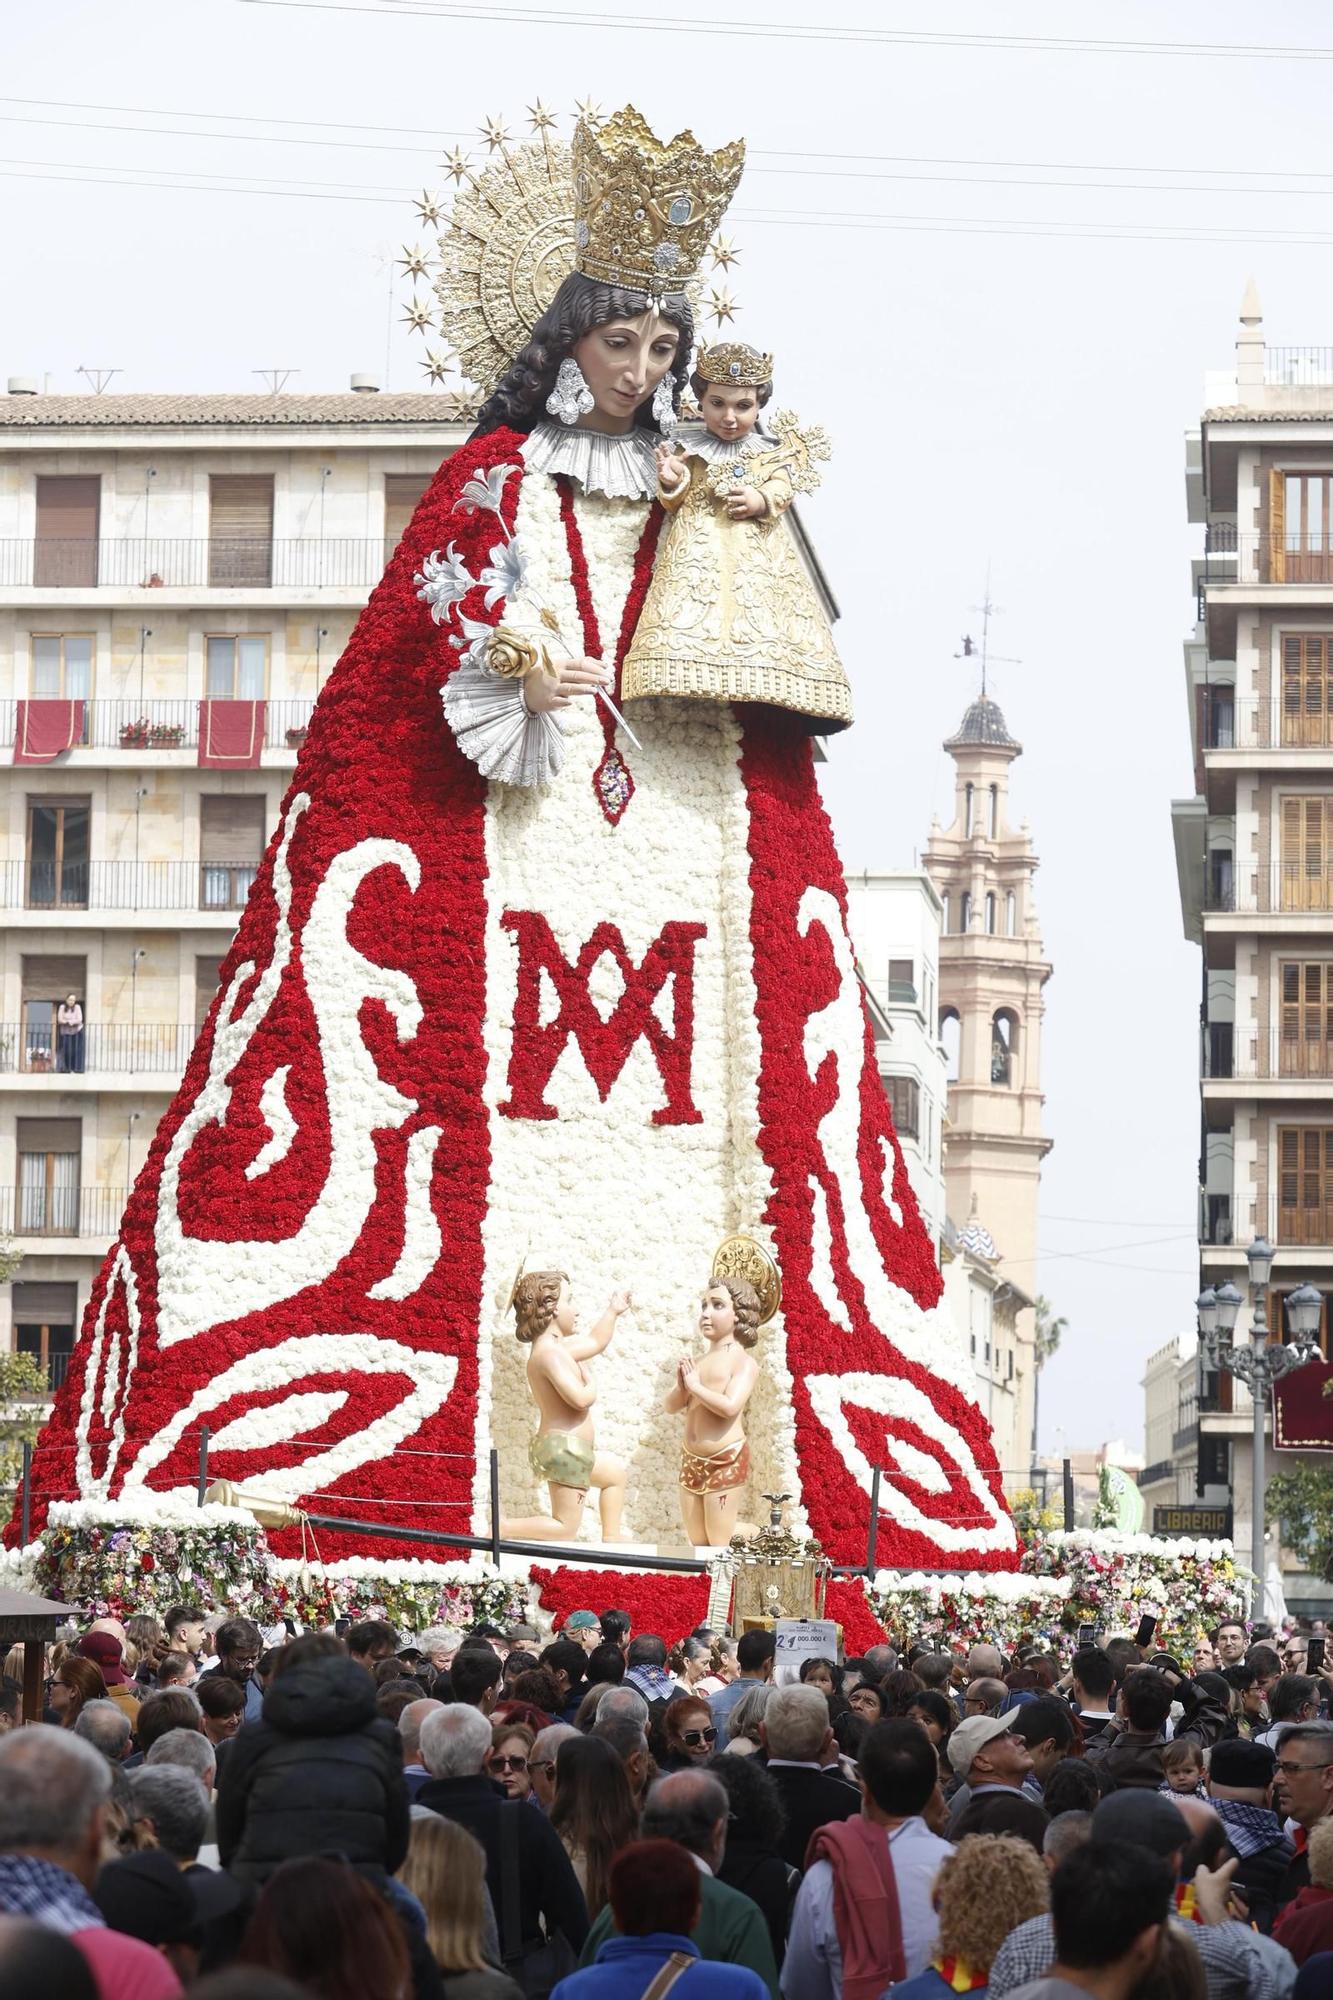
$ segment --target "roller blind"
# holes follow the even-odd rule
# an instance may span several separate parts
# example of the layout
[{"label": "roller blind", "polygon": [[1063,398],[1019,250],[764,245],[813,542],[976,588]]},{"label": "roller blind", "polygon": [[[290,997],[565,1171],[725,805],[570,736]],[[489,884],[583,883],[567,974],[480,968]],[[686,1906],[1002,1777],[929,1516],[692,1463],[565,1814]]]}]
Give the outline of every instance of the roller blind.
[{"label": "roller blind", "polygon": [[204,863],[232,867],[256,867],[262,858],[264,842],[265,799],[256,795],[205,795],[201,800],[201,858]]}]

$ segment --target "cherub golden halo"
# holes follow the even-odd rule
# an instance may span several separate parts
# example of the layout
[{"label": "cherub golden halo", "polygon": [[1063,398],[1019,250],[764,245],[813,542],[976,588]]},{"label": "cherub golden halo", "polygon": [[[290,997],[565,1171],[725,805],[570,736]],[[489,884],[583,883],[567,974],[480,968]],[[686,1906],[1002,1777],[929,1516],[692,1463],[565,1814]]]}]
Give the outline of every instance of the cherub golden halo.
[{"label": "cherub golden halo", "polygon": [[760,1303],[759,1325],[765,1325],[775,1316],[781,1305],[782,1291],[780,1274],[774,1258],[753,1238],[742,1233],[726,1238],[714,1255],[711,1277],[743,1279],[754,1288]]},{"label": "cherub golden halo", "polygon": [[741,387],[762,387],[771,382],[774,374],[774,357],[741,343],[726,342],[700,346],[693,368],[704,380],[715,385]]}]

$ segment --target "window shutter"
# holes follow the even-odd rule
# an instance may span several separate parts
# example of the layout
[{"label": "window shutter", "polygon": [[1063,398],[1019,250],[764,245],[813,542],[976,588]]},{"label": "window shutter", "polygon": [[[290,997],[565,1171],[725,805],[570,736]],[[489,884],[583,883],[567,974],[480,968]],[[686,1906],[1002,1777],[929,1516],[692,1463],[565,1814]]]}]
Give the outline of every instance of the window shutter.
[{"label": "window shutter", "polygon": [[73,1326],[77,1317],[77,1284],[62,1282],[24,1282],[13,1283],[13,1316],[15,1323],[55,1324]]},{"label": "window shutter", "polygon": [[265,586],[272,580],[273,476],[212,475],[210,479],[210,524],[209,585],[235,584]]},{"label": "window shutter", "polygon": [[214,796],[204,795],[201,800],[201,860],[206,864],[231,867],[257,867],[262,858],[264,842],[265,799],[258,795]]},{"label": "window shutter", "polygon": [[100,477],[38,476],[36,483],[36,538],[33,583],[40,586],[91,586],[97,583],[100,494]]},{"label": "window shutter", "polygon": [[1269,473],[1269,577],[1272,582],[1284,582],[1286,573],[1285,500],[1285,472],[1275,467]]},{"label": "window shutter", "polygon": [[76,1154],[81,1151],[82,1121],[76,1118],[20,1118],[17,1122],[17,1148],[20,1153],[57,1154]]},{"label": "window shutter", "polygon": [[71,991],[77,993],[82,1001],[86,993],[86,958],[82,956],[40,955],[23,954],[21,965],[21,998],[24,1005],[31,1000],[59,1002]]},{"label": "window shutter", "polygon": [[220,983],[221,958],[196,956],[195,961],[195,1024],[196,1032],[202,1029],[209,1008]]},{"label": "window shutter", "polygon": [[385,560],[396,548],[409,523],[418,503],[430,482],[432,474],[390,474],[385,476]]}]

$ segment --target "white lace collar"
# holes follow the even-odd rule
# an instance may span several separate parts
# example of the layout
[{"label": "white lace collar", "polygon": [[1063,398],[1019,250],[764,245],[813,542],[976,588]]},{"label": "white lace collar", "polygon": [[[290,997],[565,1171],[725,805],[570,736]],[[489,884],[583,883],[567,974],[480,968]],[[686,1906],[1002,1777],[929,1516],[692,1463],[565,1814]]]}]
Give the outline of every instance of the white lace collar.
[{"label": "white lace collar", "polygon": [[756,426],[746,437],[730,440],[717,439],[702,423],[691,422],[678,426],[675,436],[675,448],[683,456],[695,456],[705,463],[725,461],[763,449],[771,440]]},{"label": "white lace collar", "polygon": [[639,427],[621,436],[543,421],[534,428],[520,449],[528,469],[575,478],[586,493],[615,498],[650,499],[656,494],[657,475],[655,451],[660,440],[656,433]]}]

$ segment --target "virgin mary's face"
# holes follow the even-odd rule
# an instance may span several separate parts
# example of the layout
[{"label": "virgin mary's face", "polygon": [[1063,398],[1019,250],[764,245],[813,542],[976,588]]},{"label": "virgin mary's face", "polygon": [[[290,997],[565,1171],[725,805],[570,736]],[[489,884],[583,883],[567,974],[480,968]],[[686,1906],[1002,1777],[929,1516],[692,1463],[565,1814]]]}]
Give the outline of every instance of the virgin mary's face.
[{"label": "virgin mary's face", "polygon": [[675,360],[681,339],[678,329],[653,309],[636,319],[611,321],[592,329],[574,345],[573,354],[594,399],[594,409],[582,420],[585,427],[613,433],[626,433],[631,429],[636,408],[652,395]]}]

